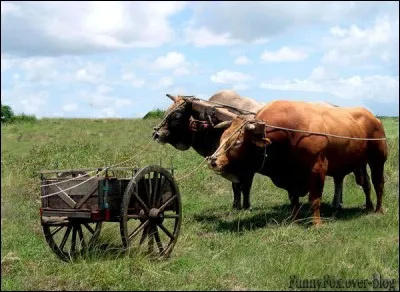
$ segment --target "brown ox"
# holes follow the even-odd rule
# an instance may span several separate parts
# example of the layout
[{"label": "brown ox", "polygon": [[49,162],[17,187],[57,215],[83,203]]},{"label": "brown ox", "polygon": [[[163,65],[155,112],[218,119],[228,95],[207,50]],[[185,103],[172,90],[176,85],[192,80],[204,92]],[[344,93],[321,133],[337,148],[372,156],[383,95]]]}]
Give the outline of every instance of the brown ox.
[{"label": "brown ox", "polygon": [[[199,129],[194,131],[190,126],[190,121],[193,118],[203,123],[208,123],[209,119],[193,109],[190,103],[180,98],[175,98],[170,97],[175,102],[166,110],[166,115],[163,121],[159,126],[155,128],[152,136],[154,140],[163,144],[167,143],[182,151],[188,150],[191,147],[199,154],[204,157],[211,155],[217,149],[223,129],[216,129],[211,126]],[[215,103],[221,104],[233,107],[243,111],[253,112],[246,115],[247,118],[252,118],[258,110],[262,108],[263,104],[249,98],[243,97],[231,90],[222,90],[210,97],[209,101]],[[239,180],[232,180],[232,187],[234,198],[233,203],[233,207],[237,209],[243,208],[246,209],[250,208],[250,191],[253,179],[253,175],[249,176],[244,176]],[[243,205],[241,205],[241,194],[243,194]],[[219,123],[221,120],[214,120],[214,123]],[[240,115],[241,111],[233,111]],[[230,178],[227,173],[225,178]]]},{"label": "brown ox", "polygon": [[[326,175],[331,176],[337,181],[343,180],[344,176],[354,171],[356,175],[357,183],[366,186],[366,164],[370,165],[372,180],[377,198],[376,212],[382,212],[382,200],[384,184],[384,167],[387,157],[387,145],[385,139],[385,134],[382,124],[372,113],[361,107],[351,108],[329,107],[297,101],[274,101],[263,107],[251,121],[240,118],[235,119],[221,137],[219,148],[208,160],[210,166],[219,174],[226,172],[240,176],[244,173],[253,173],[257,172],[270,177],[275,185],[288,191],[292,207],[292,218],[296,218],[299,207],[299,197],[309,193],[309,201],[313,211],[313,224],[320,224],[320,204]],[[367,209],[373,209],[370,192],[364,188]]]}]

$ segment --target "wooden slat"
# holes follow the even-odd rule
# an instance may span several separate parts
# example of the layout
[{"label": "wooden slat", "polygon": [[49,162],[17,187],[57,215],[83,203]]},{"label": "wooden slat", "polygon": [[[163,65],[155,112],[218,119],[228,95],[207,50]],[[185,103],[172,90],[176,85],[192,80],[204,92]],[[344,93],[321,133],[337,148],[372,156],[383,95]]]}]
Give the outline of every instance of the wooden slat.
[{"label": "wooden slat", "polygon": [[64,190],[57,185],[54,185],[60,190],[58,191],[62,191],[61,193],[57,194],[63,201],[67,203],[70,207],[75,208],[76,204],[76,202],[69,196],[68,195]]},{"label": "wooden slat", "polygon": [[91,218],[91,214],[90,210],[86,211],[78,211],[74,210],[74,212],[71,212],[63,210],[59,211],[51,210],[52,211],[43,210],[42,216],[46,216],[50,217],[53,216],[64,217],[83,218]]},{"label": "wooden slat", "polygon": [[88,193],[76,204],[75,208],[78,209],[89,199],[92,195],[97,194],[98,190],[98,187],[96,187],[93,191]]}]

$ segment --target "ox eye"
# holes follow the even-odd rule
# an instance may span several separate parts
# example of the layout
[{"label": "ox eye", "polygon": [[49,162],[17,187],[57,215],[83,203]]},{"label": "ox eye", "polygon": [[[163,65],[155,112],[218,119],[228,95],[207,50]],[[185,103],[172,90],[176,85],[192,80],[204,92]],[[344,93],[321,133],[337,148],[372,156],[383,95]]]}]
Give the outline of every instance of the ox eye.
[{"label": "ox eye", "polygon": [[234,146],[240,146],[242,143],[242,141],[237,140],[236,142],[235,140]]}]

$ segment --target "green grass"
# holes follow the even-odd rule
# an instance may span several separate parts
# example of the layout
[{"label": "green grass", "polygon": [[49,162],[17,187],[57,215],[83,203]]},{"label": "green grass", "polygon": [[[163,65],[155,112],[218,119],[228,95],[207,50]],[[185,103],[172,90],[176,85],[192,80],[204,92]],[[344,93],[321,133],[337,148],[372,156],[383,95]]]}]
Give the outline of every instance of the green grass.
[{"label": "green grass", "polygon": [[[362,210],[365,199],[361,188],[357,186],[353,175],[346,176],[344,188],[344,209],[334,221],[330,206],[333,196],[333,180],[328,178],[324,188],[322,215],[325,223],[321,228],[310,228],[308,224],[310,213],[307,198],[302,198],[303,207],[300,216],[303,220],[298,223],[288,221],[290,207],[287,194],[272,184],[269,178],[256,175],[251,193],[252,211],[231,211],[232,198],[231,183],[214,174],[204,165],[189,177],[178,182],[182,199],[183,219],[180,236],[169,261],[152,261],[140,255],[125,255],[106,251],[70,264],[60,261],[45,242],[39,221],[40,193],[40,180],[33,172],[40,169],[97,167],[114,164],[130,158],[149,142],[153,126],[158,125],[159,119],[115,120],[83,120],[43,119],[33,123],[7,124],[1,126],[1,262],[1,290],[230,290],[288,290],[292,274],[301,279],[321,279],[325,276],[347,279],[372,279],[375,273],[386,279],[395,279],[398,290],[399,250],[399,165],[398,120],[388,119],[384,121],[390,151],[385,170],[385,176],[384,215],[364,214]],[[177,168],[175,176],[180,178],[198,165],[203,159],[192,150],[181,152],[168,145],[164,146],[151,142],[146,150],[128,164],[141,167],[161,162],[166,168],[172,164]],[[119,228],[118,223],[104,223],[102,238],[109,237],[120,245]]]}]

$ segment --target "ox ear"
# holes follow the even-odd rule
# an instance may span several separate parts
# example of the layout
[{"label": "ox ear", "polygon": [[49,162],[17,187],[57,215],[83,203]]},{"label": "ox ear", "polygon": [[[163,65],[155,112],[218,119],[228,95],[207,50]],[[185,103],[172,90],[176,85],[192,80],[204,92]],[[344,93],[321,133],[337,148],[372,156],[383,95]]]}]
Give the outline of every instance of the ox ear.
[{"label": "ox ear", "polygon": [[176,101],[176,97],[173,96],[169,94],[166,94],[167,97],[171,99],[171,100],[175,102]]},{"label": "ox ear", "polygon": [[233,121],[226,121],[222,122],[214,126],[214,128],[219,128],[217,129],[223,128],[227,128],[231,125]]}]

